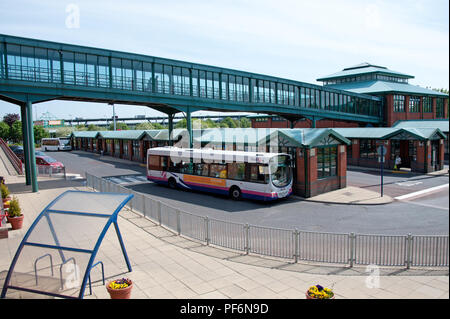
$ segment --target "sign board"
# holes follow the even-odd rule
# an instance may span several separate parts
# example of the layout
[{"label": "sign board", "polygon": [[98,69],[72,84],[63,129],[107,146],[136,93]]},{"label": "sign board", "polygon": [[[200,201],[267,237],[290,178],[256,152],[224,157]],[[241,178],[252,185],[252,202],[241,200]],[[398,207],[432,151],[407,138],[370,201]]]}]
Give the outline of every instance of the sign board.
[{"label": "sign board", "polygon": [[382,156],[378,156],[378,162],[381,163],[385,163],[385,156],[381,157]]}]

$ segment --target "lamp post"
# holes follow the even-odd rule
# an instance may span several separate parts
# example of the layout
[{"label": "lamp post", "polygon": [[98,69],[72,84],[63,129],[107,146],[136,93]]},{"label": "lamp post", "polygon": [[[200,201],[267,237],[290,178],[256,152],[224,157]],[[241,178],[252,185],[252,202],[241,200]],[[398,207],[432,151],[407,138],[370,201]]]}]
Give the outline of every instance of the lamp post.
[{"label": "lamp post", "polygon": [[115,111],[115,107],[114,103],[109,103],[109,105],[112,105],[113,109],[113,130],[116,131],[116,118]]}]

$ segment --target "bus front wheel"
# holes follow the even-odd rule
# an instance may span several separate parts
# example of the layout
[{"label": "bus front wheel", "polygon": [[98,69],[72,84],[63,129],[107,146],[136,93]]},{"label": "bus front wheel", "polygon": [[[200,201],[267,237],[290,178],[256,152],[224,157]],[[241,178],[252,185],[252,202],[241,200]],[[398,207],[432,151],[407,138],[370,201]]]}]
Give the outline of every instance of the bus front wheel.
[{"label": "bus front wheel", "polygon": [[175,189],[177,185],[176,180],[173,178],[169,178],[168,183],[168,185],[171,189]]},{"label": "bus front wheel", "polygon": [[234,200],[240,200],[242,195],[242,194],[241,190],[237,187],[232,187],[230,190],[230,197]]}]

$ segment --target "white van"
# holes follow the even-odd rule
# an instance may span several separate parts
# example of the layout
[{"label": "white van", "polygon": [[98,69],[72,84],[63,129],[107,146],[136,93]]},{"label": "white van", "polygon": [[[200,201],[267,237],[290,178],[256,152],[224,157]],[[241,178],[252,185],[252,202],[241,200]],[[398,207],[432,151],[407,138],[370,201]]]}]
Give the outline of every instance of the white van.
[{"label": "white van", "polygon": [[44,151],[56,151],[67,150],[71,150],[70,142],[70,138],[43,138],[41,141],[41,149]]}]

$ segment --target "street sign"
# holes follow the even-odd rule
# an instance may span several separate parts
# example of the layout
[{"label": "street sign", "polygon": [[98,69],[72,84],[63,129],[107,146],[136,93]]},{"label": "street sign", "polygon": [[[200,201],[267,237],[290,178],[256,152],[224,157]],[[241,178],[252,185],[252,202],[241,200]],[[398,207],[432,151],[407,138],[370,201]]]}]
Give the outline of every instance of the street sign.
[{"label": "street sign", "polygon": [[385,163],[385,156],[381,157],[382,156],[378,156],[378,162],[381,163]]}]

